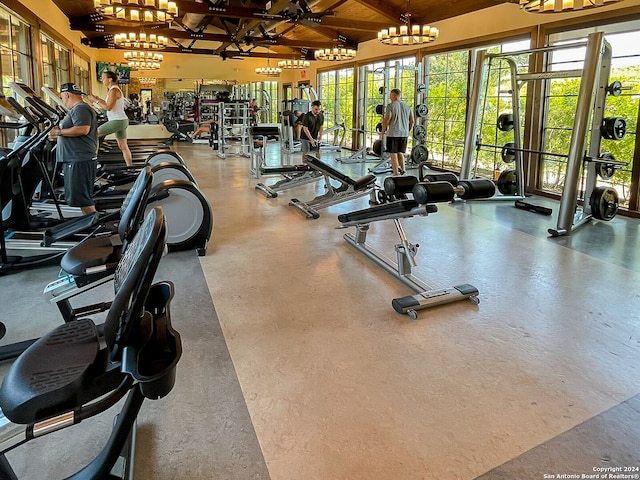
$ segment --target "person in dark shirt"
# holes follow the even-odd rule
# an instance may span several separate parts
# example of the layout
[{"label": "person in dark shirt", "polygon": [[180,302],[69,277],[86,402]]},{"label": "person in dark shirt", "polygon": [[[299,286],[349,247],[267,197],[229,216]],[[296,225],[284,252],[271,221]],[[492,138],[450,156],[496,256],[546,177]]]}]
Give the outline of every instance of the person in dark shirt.
[{"label": "person in dark shirt", "polygon": [[93,190],[96,177],[98,140],[96,112],[82,99],[83,92],[73,83],[66,83],[61,86],[61,98],[68,111],[58,127],[52,129],[49,135],[50,140],[57,140],[56,155],[56,162],[61,163],[64,177],[65,200],[69,206],[79,207],[85,215],[96,211],[93,199]]},{"label": "person in dark shirt", "polygon": [[321,111],[321,102],[317,100],[312,102],[310,111],[304,115],[302,123],[301,136],[301,149],[303,156],[309,152],[313,148],[317,148],[319,144],[319,140],[322,136],[324,119],[323,113]]}]

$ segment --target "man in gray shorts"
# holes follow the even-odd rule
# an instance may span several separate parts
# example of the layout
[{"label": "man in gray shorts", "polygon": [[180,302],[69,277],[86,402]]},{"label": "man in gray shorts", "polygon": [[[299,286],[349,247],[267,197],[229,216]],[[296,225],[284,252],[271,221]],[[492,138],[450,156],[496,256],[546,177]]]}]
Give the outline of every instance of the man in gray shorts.
[{"label": "man in gray shorts", "polygon": [[96,178],[98,140],[97,127],[97,121],[95,111],[87,104],[82,99],[83,92],[73,83],[66,83],[61,86],[61,93],[62,101],[69,111],[58,126],[50,131],[49,139],[57,139],[56,156],[57,162],[62,164],[62,169],[64,176],[65,200],[68,205],[81,208],[83,214],[88,214],[96,211],[93,200],[94,183]]},{"label": "man in gray shorts", "polygon": [[393,88],[390,92],[391,103],[387,105],[386,112],[382,124],[382,128],[380,134],[381,141],[385,133],[387,134],[386,143],[386,149],[390,154],[391,164],[394,176],[398,176],[399,170],[402,175],[405,169],[404,156],[407,146],[407,141],[409,133],[413,127],[414,121],[413,113],[411,107],[401,100],[401,91]]},{"label": "man in gray shorts", "polygon": [[321,102],[316,100],[317,101],[312,102],[310,111],[303,116],[301,132],[300,133],[301,149],[303,156],[309,152],[313,146],[314,149],[318,147],[319,140],[322,135],[324,119],[323,113],[321,111]]}]

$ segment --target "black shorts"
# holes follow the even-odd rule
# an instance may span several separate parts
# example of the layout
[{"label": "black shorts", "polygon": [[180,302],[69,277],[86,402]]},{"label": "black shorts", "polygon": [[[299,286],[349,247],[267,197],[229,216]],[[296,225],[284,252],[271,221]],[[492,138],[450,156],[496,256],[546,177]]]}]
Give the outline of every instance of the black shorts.
[{"label": "black shorts", "polygon": [[96,161],[84,161],[86,162],[63,163],[65,201],[69,206],[78,207],[86,207],[94,205],[93,199],[94,185],[97,166]]},{"label": "black shorts", "polygon": [[407,137],[386,137],[386,151],[389,153],[405,153],[407,146]]}]

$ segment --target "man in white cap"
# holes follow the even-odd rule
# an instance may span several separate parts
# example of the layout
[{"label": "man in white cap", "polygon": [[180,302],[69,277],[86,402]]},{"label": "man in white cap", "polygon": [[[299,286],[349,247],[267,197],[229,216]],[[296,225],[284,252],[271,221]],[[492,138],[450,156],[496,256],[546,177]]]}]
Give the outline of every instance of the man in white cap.
[{"label": "man in white cap", "polygon": [[50,134],[50,139],[57,139],[56,157],[57,163],[62,163],[64,178],[65,200],[69,206],[79,207],[85,215],[96,211],[93,199],[94,182],[96,178],[98,141],[97,122],[95,111],[82,100],[83,92],[73,83],[66,83],[61,86],[61,98],[68,111],[58,127],[54,128]]}]

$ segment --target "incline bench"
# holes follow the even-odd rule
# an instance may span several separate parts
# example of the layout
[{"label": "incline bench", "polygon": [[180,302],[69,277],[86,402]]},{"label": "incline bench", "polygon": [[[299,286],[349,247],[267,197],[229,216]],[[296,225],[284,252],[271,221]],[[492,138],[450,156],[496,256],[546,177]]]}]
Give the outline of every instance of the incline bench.
[{"label": "incline bench", "polygon": [[[319,218],[319,214],[318,210],[363,196],[369,194],[375,185],[376,179],[375,175],[370,174],[356,180],[348,176],[329,165],[310,155],[305,155],[304,160],[306,164],[323,175],[325,179],[326,193],[306,202],[301,201],[295,198],[290,201],[289,205],[293,206],[306,215],[306,217],[315,219]],[[341,186],[335,187],[330,183],[331,179],[339,182]]]}]

